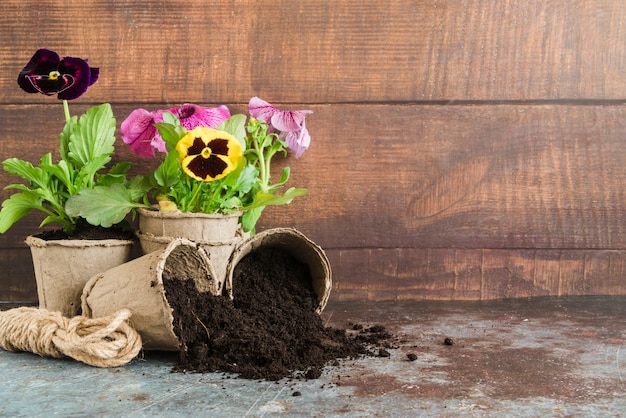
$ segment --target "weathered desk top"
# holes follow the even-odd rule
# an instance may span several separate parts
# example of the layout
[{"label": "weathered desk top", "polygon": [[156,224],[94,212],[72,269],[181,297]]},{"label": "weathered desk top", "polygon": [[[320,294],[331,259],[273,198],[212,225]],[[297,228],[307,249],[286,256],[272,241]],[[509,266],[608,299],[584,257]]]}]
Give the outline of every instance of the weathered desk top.
[{"label": "weathered desk top", "polygon": [[[343,361],[340,366],[327,367],[320,379],[307,381],[287,380],[272,382],[244,380],[221,374],[188,374],[170,373],[177,356],[171,353],[147,353],[122,368],[98,369],[69,360],[44,359],[32,354],[0,351],[0,374],[2,378],[0,397],[0,416],[105,416],[128,417],[166,416],[170,417],[209,416],[396,416],[465,416],[469,413],[495,417],[510,414],[518,416],[614,416],[626,411],[625,389],[622,350],[626,345],[626,298],[608,297],[582,297],[578,298],[548,298],[478,302],[331,302],[323,314],[330,326],[343,327],[350,323],[385,325],[397,338],[397,348],[392,350],[389,358],[371,358]],[[444,338],[452,338],[453,345],[444,344]],[[407,354],[415,354],[415,361],[408,361]]]}]

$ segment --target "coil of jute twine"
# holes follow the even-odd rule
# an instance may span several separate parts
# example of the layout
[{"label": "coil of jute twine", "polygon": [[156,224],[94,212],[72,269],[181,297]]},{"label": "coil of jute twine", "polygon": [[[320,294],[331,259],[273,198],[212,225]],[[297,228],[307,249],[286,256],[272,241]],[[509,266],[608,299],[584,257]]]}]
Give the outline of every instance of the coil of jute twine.
[{"label": "coil of jute twine", "polygon": [[28,351],[39,355],[56,358],[69,357],[95,367],[117,367],[125,364],[137,356],[142,347],[141,338],[128,321],[132,313],[127,309],[122,309],[109,316],[91,319],[81,316],[66,318],[61,313],[33,307],[20,307],[0,312],[0,347],[8,351]]}]

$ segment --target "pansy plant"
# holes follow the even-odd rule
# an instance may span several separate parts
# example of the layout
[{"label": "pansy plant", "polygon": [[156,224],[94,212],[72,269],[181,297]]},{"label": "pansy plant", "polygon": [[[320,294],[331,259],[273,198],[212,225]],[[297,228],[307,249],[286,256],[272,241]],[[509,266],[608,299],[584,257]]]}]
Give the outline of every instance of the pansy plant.
[{"label": "pansy plant", "polygon": [[[289,204],[295,197],[307,194],[306,189],[292,187],[281,193],[290,175],[290,167],[284,167],[278,182],[271,181],[271,163],[276,154],[287,154],[288,149],[295,150],[297,158],[309,147],[310,139],[304,120],[309,111],[283,111],[254,96],[249,103],[250,118],[240,114],[231,116],[226,106],[210,108],[189,104],[163,111],[150,112],[144,109],[134,110],[121,125],[122,138],[137,155],[149,157],[163,154],[163,161],[149,177],[152,184],[151,197],[158,202],[160,210],[203,213],[219,213],[228,214],[242,211],[242,225],[245,231],[254,232],[255,226],[265,206]],[[68,202],[68,207],[94,224],[111,224],[123,219],[129,211],[141,204],[134,200],[130,191],[116,185],[98,187],[80,192]],[[147,201],[148,196],[144,196],[143,203]]]},{"label": "pansy plant", "polygon": [[39,93],[49,96],[55,95],[64,102],[65,125],[59,137],[59,162],[53,162],[52,152],[45,154],[36,166],[29,162],[16,158],[8,158],[2,162],[4,170],[23,179],[24,183],[6,185],[6,189],[18,190],[2,203],[0,214],[0,233],[4,233],[16,222],[34,210],[41,211],[46,215],[40,226],[48,224],[59,224],[67,235],[71,236],[75,230],[79,216],[69,212],[66,206],[69,199],[83,190],[105,185],[122,187],[136,199],[147,191],[147,184],[140,176],[130,181],[126,181],[126,173],[130,167],[130,163],[120,163],[103,172],[110,160],[114,150],[116,122],[109,104],[94,106],[81,116],[70,116],[68,101],[80,97],[98,78],[100,69],[89,66],[86,59],[67,57],[61,59],[56,52],[40,48],[18,75],[18,85],[27,93]]}]

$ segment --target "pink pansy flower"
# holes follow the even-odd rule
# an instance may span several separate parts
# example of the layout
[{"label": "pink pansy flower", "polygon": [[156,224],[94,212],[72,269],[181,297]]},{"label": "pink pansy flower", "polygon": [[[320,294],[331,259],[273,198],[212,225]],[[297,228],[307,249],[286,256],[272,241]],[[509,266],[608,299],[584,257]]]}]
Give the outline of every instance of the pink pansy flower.
[{"label": "pink pansy flower", "polygon": [[[166,110],[166,111],[174,114],[179,119],[182,126],[189,130],[199,127],[217,128],[222,122],[230,118],[230,111],[226,106],[222,105],[218,107],[203,107],[192,104],[184,104],[184,105]],[[162,121],[162,111],[159,115]]]},{"label": "pink pansy flower", "polygon": [[285,134],[280,134],[285,136],[282,139],[288,144],[288,148],[294,151],[296,158],[299,157],[309,148],[311,139],[307,129],[306,128],[304,121],[303,122],[300,131],[289,132]]},{"label": "pink pansy flower", "polygon": [[[132,152],[141,157],[154,157],[155,151],[159,145],[155,139],[158,134],[156,127],[153,126],[155,122],[154,114],[144,109],[139,108],[134,110],[122,123],[120,128],[123,142],[129,145]],[[159,135],[160,142],[164,144]],[[153,147],[153,140],[155,144]]]},{"label": "pink pansy flower", "polygon": [[253,97],[249,103],[249,111],[251,116],[267,123],[275,130],[280,132],[279,137],[287,142],[289,149],[295,151],[296,157],[300,157],[308,148],[310,144],[310,136],[305,124],[305,116],[313,112],[309,110],[283,111],[278,109],[267,102],[257,97]]},{"label": "pink pansy flower", "polygon": [[184,105],[165,110],[158,110],[153,112],[149,112],[144,109],[137,109],[131,113],[121,125],[121,130],[123,142],[129,145],[132,151],[137,155],[144,157],[154,157],[156,150],[163,153],[167,152],[165,144],[154,124],[163,122],[163,114],[166,112],[173,113],[180,121],[181,125],[189,131],[197,127],[204,127],[215,128],[230,117],[230,111],[226,106],[212,107],[204,107],[192,104],[184,104]]}]

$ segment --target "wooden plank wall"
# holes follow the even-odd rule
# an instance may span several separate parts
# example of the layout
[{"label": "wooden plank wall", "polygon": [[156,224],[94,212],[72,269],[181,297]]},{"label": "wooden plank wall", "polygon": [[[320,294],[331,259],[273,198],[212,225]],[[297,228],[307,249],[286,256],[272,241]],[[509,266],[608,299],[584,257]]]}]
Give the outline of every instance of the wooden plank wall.
[{"label": "wooden plank wall", "polygon": [[[101,67],[101,79],[70,108],[76,113],[103,101],[112,102],[119,123],[137,106],[155,109],[190,102],[207,105],[224,104],[244,113],[250,97],[256,95],[285,108],[314,110],[307,122],[313,138],[311,149],[300,159],[291,158],[292,184],[309,188],[311,194],[288,207],[266,210],[261,227],[295,226],[326,249],[334,270],[333,299],[483,299],[545,295],[626,294],[626,3],[622,0],[335,0],[185,1],[177,2],[121,0],[41,1],[5,0],[0,6],[0,159],[15,156],[35,161],[44,153],[54,149],[63,122],[61,106],[57,99],[22,93],[14,80],[37,47],[48,47],[64,55],[88,57],[92,65]],[[0,301],[35,300],[36,292],[25,236],[37,231],[38,217],[33,215],[0,238]],[[151,161],[134,159],[136,172],[150,168]],[[121,144],[118,159],[134,158]],[[0,185],[13,180],[0,173]]]}]

